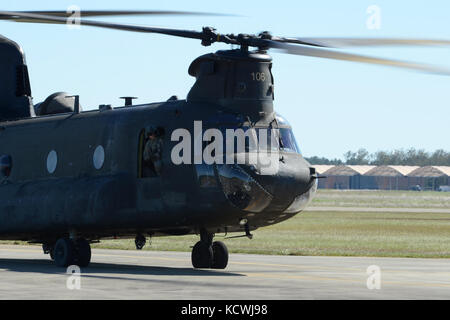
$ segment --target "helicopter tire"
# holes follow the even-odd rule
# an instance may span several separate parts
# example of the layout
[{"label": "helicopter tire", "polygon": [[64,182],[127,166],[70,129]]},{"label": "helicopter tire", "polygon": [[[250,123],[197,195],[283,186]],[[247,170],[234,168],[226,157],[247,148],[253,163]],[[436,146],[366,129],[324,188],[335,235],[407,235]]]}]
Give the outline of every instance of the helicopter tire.
[{"label": "helicopter tire", "polygon": [[91,258],[91,248],[89,243],[86,239],[82,238],[80,238],[76,240],[75,245],[75,264],[79,266],[80,267],[86,267],[89,265]]},{"label": "helicopter tire", "polygon": [[56,243],[53,251],[54,261],[57,267],[67,267],[72,264],[74,263],[75,253],[75,248],[74,244],[72,240],[68,238],[60,238]]},{"label": "helicopter tire", "polygon": [[198,241],[193,248],[191,256],[192,264],[194,268],[211,268],[213,261],[213,251],[212,246],[208,245],[206,242],[202,241]]},{"label": "helicopter tire", "polygon": [[225,269],[228,263],[229,254],[226,246],[223,242],[219,241],[217,241],[212,244],[213,256],[213,262],[211,268],[216,269]]}]

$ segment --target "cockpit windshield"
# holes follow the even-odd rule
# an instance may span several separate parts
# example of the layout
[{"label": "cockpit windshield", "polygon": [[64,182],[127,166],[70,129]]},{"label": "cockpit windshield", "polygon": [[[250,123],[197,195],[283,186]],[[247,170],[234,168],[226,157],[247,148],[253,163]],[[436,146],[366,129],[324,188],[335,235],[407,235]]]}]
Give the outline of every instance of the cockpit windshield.
[{"label": "cockpit windshield", "polygon": [[297,144],[293,133],[291,129],[289,128],[281,128],[279,129],[280,133],[280,149],[287,152],[301,153],[301,152]]},{"label": "cockpit windshield", "polygon": [[[275,119],[269,126],[263,127],[253,127],[242,125],[242,121],[234,126],[232,120],[224,126],[223,122],[214,129],[214,122],[210,123],[212,129],[217,131],[206,135],[210,138],[203,139],[203,147],[205,148],[210,144],[214,142],[214,154],[224,154],[262,151],[265,152],[278,151],[297,153],[301,153],[300,149],[298,146],[291,128],[286,119],[277,114]],[[205,133],[211,130],[205,130]]]},{"label": "cockpit windshield", "polygon": [[280,150],[282,150],[288,152],[293,152],[301,154],[301,152],[300,148],[299,148],[294,135],[292,131],[291,126],[288,121],[284,117],[279,114],[276,114],[276,119],[277,123],[280,128]]},{"label": "cockpit windshield", "polygon": [[[241,127],[239,128],[227,128],[221,130],[222,135],[223,151],[238,153],[241,152],[269,151],[280,151],[297,153],[301,153],[296,141],[293,133],[290,128],[260,128]],[[207,141],[204,146],[209,144]]]}]

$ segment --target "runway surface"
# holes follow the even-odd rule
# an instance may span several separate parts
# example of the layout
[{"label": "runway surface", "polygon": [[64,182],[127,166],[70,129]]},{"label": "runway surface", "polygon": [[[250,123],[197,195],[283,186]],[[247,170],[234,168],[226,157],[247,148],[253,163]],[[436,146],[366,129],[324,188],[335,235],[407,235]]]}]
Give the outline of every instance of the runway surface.
[{"label": "runway surface", "polygon": [[[226,270],[196,270],[191,267],[190,253],[93,249],[92,265],[81,270],[81,275],[79,279],[80,289],[68,289],[67,284],[73,287],[77,282],[67,274],[65,269],[57,268],[39,246],[11,246],[1,245],[0,250],[0,299],[194,299],[369,299],[450,299],[450,259],[367,258],[351,257],[328,257],[276,256],[231,254],[229,264]],[[380,274],[367,274],[368,266],[380,270]],[[367,282],[371,275],[370,287],[375,287],[379,278],[380,289],[368,289]]]}]

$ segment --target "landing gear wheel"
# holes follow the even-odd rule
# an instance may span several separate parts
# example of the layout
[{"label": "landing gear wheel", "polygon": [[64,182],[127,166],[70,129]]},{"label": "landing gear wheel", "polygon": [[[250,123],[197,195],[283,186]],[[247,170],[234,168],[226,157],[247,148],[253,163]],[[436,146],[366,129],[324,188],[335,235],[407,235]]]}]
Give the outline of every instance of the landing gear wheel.
[{"label": "landing gear wheel", "polygon": [[212,244],[213,258],[213,262],[211,268],[216,269],[225,269],[228,263],[229,254],[226,246],[223,242],[217,241]]},{"label": "landing gear wheel", "polygon": [[89,265],[91,258],[91,250],[90,245],[88,241],[82,238],[76,240],[76,251],[75,264],[76,264],[80,267],[86,267]]},{"label": "landing gear wheel", "polygon": [[74,263],[75,251],[74,245],[71,239],[67,238],[60,238],[56,243],[53,251],[54,260],[55,264],[59,267],[66,267]]},{"label": "landing gear wheel", "polygon": [[211,246],[206,243],[202,241],[198,241],[195,245],[192,251],[191,260],[192,260],[192,264],[194,268],[211,268],[213,261],[213,250]]}]

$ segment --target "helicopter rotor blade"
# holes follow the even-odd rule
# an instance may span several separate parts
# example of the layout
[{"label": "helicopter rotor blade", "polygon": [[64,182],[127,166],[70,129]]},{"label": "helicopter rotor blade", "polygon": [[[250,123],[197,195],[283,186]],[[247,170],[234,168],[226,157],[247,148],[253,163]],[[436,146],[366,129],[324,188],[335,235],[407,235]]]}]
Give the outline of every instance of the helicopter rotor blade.
[{"label": "helicopter rotor blade", "polygon": [[395,67],[430,73],[445,75],[450,75],[450,70],[445,68],[425,64],[380,58],[356,54],[341,52],[324,48],[309,47],[302,45],[295,45],[268,40],[264,40],[268,42],[268,47],[280,50],[284,53],[295,55],[314,57],[337,60],[356,62]]},{"label": "helicopter rotor blade", "polygon": [[[108,16],[148,15],[185,15],[208,16],[230,16],[230,14],[211,13],[201,12],[179,11],[174,11],[166,10],[168,11],[158,10],[80,10],[80,15],[85,17]],[[69,17],[74,13],[69,11],[25,11],[23,12],[47,15],[65,17]]]},{"label": "helicopter rotor blade", "polygon": [[221,42],[229,44],[240,44],[237,40],[226,35],[217,34],[213,28],[208,27],[204,27],[202,31],[192,31],[180,29],[175,29],[159,27],[143,26],[127,24],[113,23],[101,21],[88,20],[79,18],[76,19],[63,17],[42,15],[39,14],[20,12],[0,11],[0,16],[8,16],[30,21],[27,22],[40,23],[63,24],[75,24],[110,29],[134,32],[163,34],[168,35],[187,38],[198,39],[202,41],[202,45],[208,46],[215,42]]},{"label": "helicopter rotor blade", "polygon": [[[230,14],[207,13],[201,12],[175,11],[149,10],[79,10],[79,17],[95,17],[118,16],[131,16],[142,15],[165,16],[179,15],[204,16],[230,16]],[[63,17],[68,18],[72,17],[77,12],[73,10],[69,10],[65,11],[18,11],[14,16],[13,12],[0,14],[0,20],[13,20],[17,22],[38,22],[36,18],[29,18],[22,16],[25,14],[31,14],[55,17]],[[61,24],[65,22],[39,19],[41,23],[50,23]]]},{"label": "helicopter rotor blade", "polygon": [[[450,70],[440,67],[423,64],[373,57],[330,50],[326,46],[331,46],[332,38],[323,38],[321,43],[315,38],[306,38],[302,40],[293,38],[285,38],[273,37],[268,34],[263,33],[258,36],[241,34],[237,35],[222,35],[215,32],[215,29],[208,27],[204,27],[202,31],[194,31],[156,27],[114,23],[99,21],[80,19],[23,12],[0,11],[0,17],[13,17],[14,19],[33,20],[29,22],[57,23],[56,24],[66,23],[70,24],[74,22],[80,25],[135,32],[164,34],[174,36],[187,38],[198,39],[202,41],[202,45],[207,46],[215,42],[220,42],[240,45],[246,47],[250,46],[259,48],[263,50],[273,48],[288,54],[364,63],[401,68],[444,75],[450,75]],[[437,41],[441,44],[445,44],[450,43],[450,41],[426,40],[403,40],[403,44],[413,45],[437,44]],[[395,44],[399,44],[399,39],[379,39],[378,45]],[[349,45],[359,43],[363,44],[364,42],[349,38],[341,38],[340,41]],[[377,43],[375,38],[372,42],[365,39],[365,43]],[[310,40],[306,39],[315,39],[314,41]]]},{"label": "helicopter rotor blade", "polygon": [[42,22],[46,23],[65,24],[70,24],[74,22],[81,25],[127,31],[150,33],[157,33],[175,36],[198,39],[202,39],[203,32],[156,27],[141,26],[135,25],[114,23],[81,19],[76,19],[76,20],[65,17],[53,16],[22,12],[18,12],[0,11],[0,16],[6,16],[11,17],[15,20],[20,19],[26,20],[30,22],[40,23]]},{"label": "helicopter rotor blade", "polygon": [[358,47],[367,47],[390,46],[443,46],[450,45],[450,40],[430,39],[417,39],[395,38],[319,38],[292,38],[272,37],[271,40],[279,42],[314,46],[319,47],[337,48]]}]

